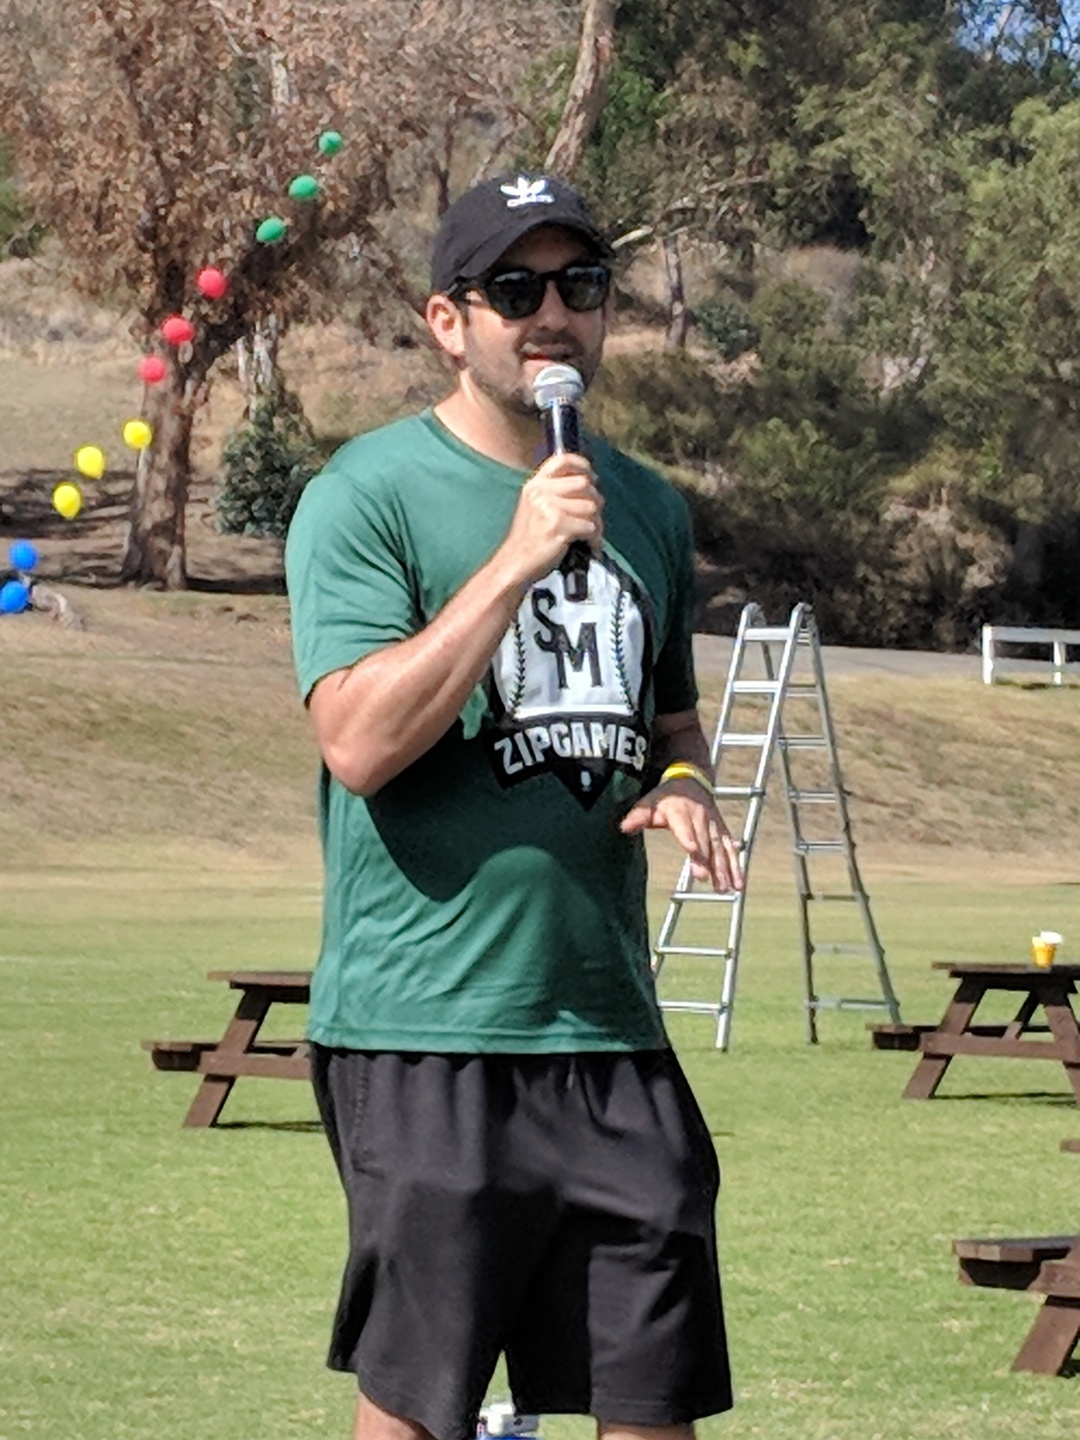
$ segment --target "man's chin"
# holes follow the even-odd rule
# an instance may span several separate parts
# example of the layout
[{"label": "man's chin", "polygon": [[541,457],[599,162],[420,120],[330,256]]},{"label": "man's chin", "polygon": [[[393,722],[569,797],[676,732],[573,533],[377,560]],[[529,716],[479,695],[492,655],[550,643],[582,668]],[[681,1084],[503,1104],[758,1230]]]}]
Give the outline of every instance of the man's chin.
[{"label": "man's chin", "polygon": [[533,391],[532,376],[521,382],[519,387],[509,392],[500,392],[488,391],[489,395],[504,412],[515,417],[537,419],[538,413]]}]

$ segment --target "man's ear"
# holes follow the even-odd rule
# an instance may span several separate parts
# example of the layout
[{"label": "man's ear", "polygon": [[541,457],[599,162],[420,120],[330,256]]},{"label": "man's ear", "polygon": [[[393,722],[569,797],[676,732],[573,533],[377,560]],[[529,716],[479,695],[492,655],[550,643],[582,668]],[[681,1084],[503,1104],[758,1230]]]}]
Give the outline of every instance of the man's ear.
[{"label": "man's ear", "polygon": [[456,361],[462,359],[465,351],[464,330],[465,318],[461,308],[447,294],[435,293],[428,299],[425,314],[426,321],[433,337],[441,349]]}]

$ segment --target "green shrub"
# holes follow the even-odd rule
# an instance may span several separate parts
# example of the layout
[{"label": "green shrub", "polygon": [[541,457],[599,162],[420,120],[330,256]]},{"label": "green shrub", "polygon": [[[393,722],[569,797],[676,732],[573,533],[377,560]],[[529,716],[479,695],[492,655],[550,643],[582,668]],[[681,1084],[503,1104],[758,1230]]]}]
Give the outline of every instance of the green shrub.
[{"label": "green shrub", "polygon": [[311,428],[297,400],[279,385],[258,404],[248,424],[231,433],[223,448],[215,503],[221,530],[225,533],[272,537],[283,541],[303,488],[320,466],[320,457]]},{"label": "green shrub", "polygon": [[726,576],[744,595],[759,602],[772,619],[784,619],[796,603],[809,602],[813,606],[823,637],[828,643],[881,645],[914,643],[923,615],[912,615],[896,585],[897,571],[895,552],[900,527],[885,517],[839,509],[831,513],[822,509],[802,510],[790,497],[768,496],[751,484],[738,481],[714,497],[715,519],[724,527],[724,541],[713,553],[725,561]]},{"label": "green shrub", "polygon": [[878,513],[884,488],[882,462],[872,430],[863,431],[854,444],[840,445],[832,434],[804,418],[793,424],[776,416],[740,431],[733,446],[735,461],[743,486],[754,491],[763,504],[786,506],[793,519],[845,513]]},{"label": "green shrub", "polygon": [[45,227],[32,219],[25,212],[13,164],[10,143],[0,136],[0,258],[7,256],[24,258],[37,254],[45,235]]},{"label": "green shrub", "polygon": [[11,162],[10,145],[0,136],[0,255],[6,254],[9,242],[15,236],[23,222],[23,217],[19,202]]},{"label": "green shrub", "polygon": [[695,309],[696,323],[702,338],[727,361],[733,361],[758,346],[759,332],[747,307],[736,300],[729,298],[713,298],[705,301]]},{"label": "green shrub", "polygon": [[737,416],[736,391],[725,390],[702,364],[684,351],[669,350],[613,355],[606,361],[590,394],[589,413],[597,429],[624,448],[653,463],[673,465],[702,464],[715,458],[723,449],[731,435]]}]

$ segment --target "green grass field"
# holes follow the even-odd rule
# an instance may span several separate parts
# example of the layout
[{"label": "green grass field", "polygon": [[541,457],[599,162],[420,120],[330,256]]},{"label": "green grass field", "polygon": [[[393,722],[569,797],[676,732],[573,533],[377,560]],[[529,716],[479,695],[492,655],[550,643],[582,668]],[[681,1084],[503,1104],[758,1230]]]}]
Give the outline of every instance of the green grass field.
[{"label": "green grass field", "polygon": [[[321,1368],[344,1232],[337,1185],[305,1086],[241,1081],[217,1131],[182,1130],[194,1077],[153,1072],[138,1043],[143,1036],[215,1034],[230,1010],[227,992],[203,979],[213,966],[293,966],[312,954],[319,897],[315,870],[181,859],[174,849],[165,856],[104,855],[99,863],[8,872],[0,931],[5,1158],[0,1179],[4,1225],[4,1322],[0,1330],[0,1434],[104,1440],[167,1434],[171,1440],[348,1434],[351,1384]],[[899,1099],[913,1057],[872,1052],[859,1016],[825,1016],[820,1046],[803,1044],[789,887],[772,880],[756,887],[731,1053],[715,1054],[708,1020],[673,1016],[672,1031],[712,1126],[724,1170],[721,1234],[739,1408],[704,1428],[707,1435],[869,1437],[1075,1436],[1080,1410],[1075,1381],[1012,1376],[1007,1369],[1035,1308],[1028,1296],[961,1289],[948,1246],[955,1234],[1070,1230],[1080,1221],[1077,1157],[1058,1153],[1058,1140],[1080,1126],[1058,1067],[957,1061],[938,1100],[920,1105]],[[926,970],[929,955],[1003,955],[1017,917],[1051,910],[1063,929],[1078,933],[1080,895],[1057,885],[975,886],[893,878],[876,888],[876,914],[898,957],[894,975],[908,1013],[928,1017],[942,1007],[945,983]],[[544,1434],[584,1436],[581,1422],[550,1419]],[[670,975],[684,990],[704,987],[704,975]]]},{"label": "green grass field", "polygon": [[[343,1206],[309,1093],[296,1083],[241,1081],[216,1131],[182,1129],[195,1078],[152,1071],[141,1038],[217,1034],[231,1008],[227,991],[204,980],[210,968],[306,966],[315,954],[320,882],[310,830],[311,750],[291,694],[280,614],[271,607],[240,626],[210,600],[111,596],[95,602],[87,636],[24,625],[2,628],[4,841],[0,851],[0,1093],[3,1097],[0,1440],[205,1440],[348,1435],[353,1399],[350,1382],[322,1368],[344,1240]],[[1080,1229],[1080,1159],[1057,1148],[1080,1124],[1060,1068],[1035,1062],[956,1061],[936,1101],[901,1100],[913,1056],[872,1051],[861,1015],[825,1015],[819,1047],[804,1044],[789,863],[772,838],[756,860],[732,1052],[716,1054],[709,1020],[676,1015],[670,1027],[715,1135],[724,1173],[720,1229],[738,1409],[701,1427],[708,1439],[979,1440],[997,1436],[1073,1440],[1080,1427],[1078,1380],[1011,1375],[1008,1368],[1036,1309],[1032,1297],[960,1287],[949,1243],[957,1235]],[[950,742],[1009,756],[1009,784],[985,781],[985,770],[932,756],[909,681],[881,682],[833,697],[857,781],[856,829],[877,919],[907,1018],[936,1019],[948,990],[932,959],[1016,959],[1034,928],[1052,926],[1080,944],[1080,903],[1069,795],[1080,696],[939,687],[933,707],[948,716]],[[1038,795],[1057,774],[1056,831],[1033,813],[1030,845],[1021,813],[1015,857],[1006,842],[1016,794]],[[930,846],[911,823],[902,846],[889,837],[912,808],[947,820],[954,847]],[[699,961],[664,972],[669,989],[703,994],[712,983]],[[547,1418],[548,1440],[585,1440],[586,1421]],[[1043,717],[1028,774],[1017,725]],[[658,851],[656,906],[673,867]],[[888,774],[903,778],[903,796],[889,797]],[[992,854],[979,851],[981,826],[993,837]]]}]

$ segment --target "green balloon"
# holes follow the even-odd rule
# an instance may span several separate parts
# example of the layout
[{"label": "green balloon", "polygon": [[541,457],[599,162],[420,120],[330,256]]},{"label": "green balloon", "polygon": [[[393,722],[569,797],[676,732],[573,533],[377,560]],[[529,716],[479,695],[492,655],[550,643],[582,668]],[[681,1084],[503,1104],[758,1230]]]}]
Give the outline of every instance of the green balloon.
[{"label": "green balloon", "polygon": [[293,179],[288,188],[288,194],[291,199],[302,201],[309,201],[314,199],[318,196],[320,189],[318,180],[310,174],[300,174]]},{"label": "green balloon", "polygon": [[256,229],[256,241],[265,244],[274,244],[279,242],[284,238],[287,228],[287,222],[282,218],[275,216],[270,216],[263,220]]},{"label": "green balloon", "polygon": [[329,130],[322,133],[318,140],[318,149],[323,155],[330,156],[335,155],[343,148],[344,140],[340,132]]}]

